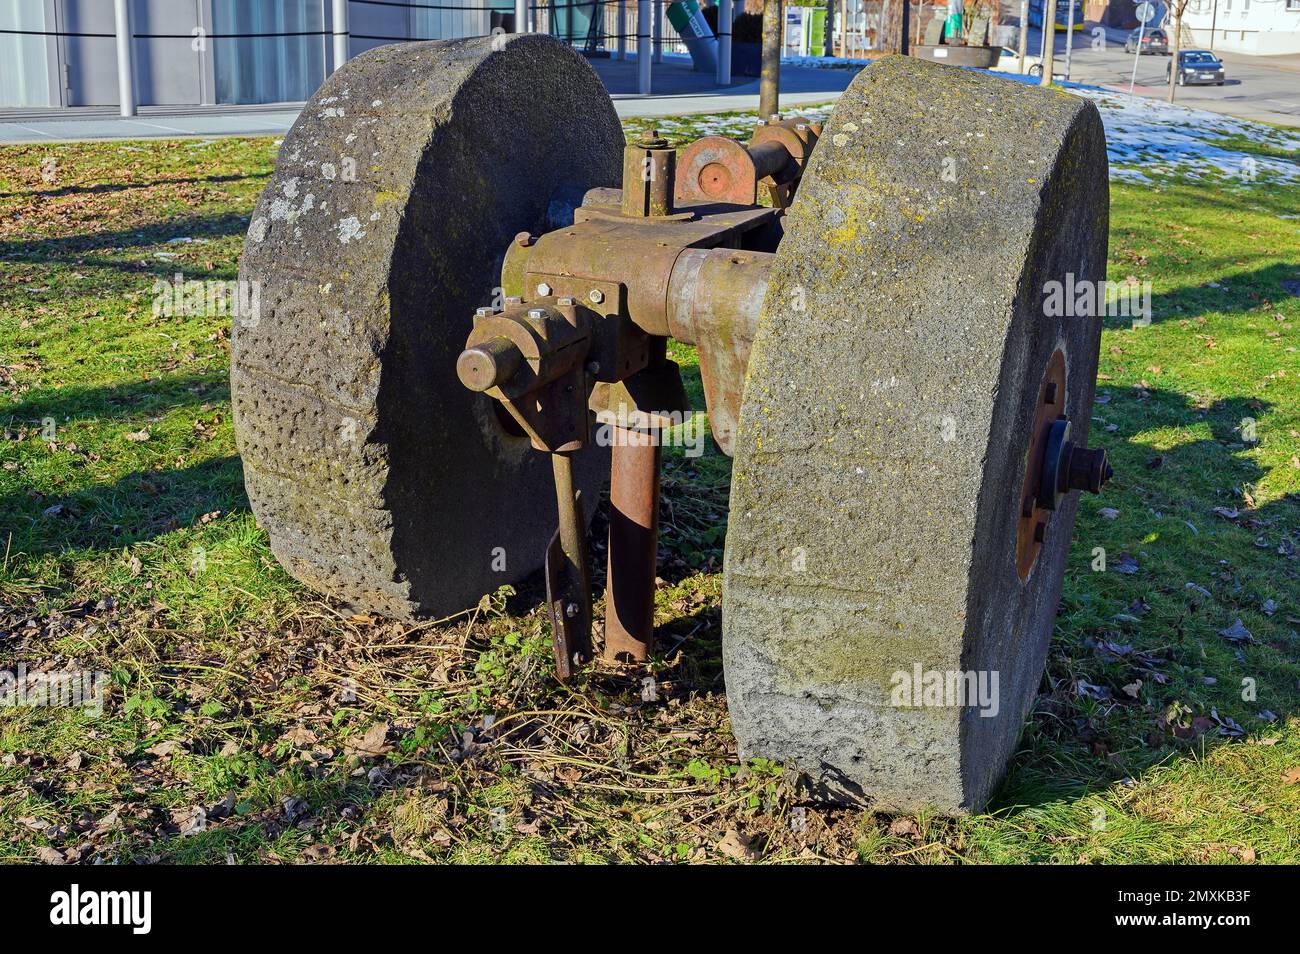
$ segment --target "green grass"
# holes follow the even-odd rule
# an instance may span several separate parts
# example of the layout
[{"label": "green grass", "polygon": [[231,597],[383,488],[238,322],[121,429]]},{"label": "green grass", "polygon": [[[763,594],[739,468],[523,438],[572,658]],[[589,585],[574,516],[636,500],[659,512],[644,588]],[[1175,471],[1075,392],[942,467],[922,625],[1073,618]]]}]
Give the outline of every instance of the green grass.
[{"label": "green grass", "polygon": [[[670,453],[665,467],[665,547],[657,615],[664,655],[638,673],[595,669],[569,690],[551,680],[547,631],[534,585],[499,593],[456,619],[412,625],[357,616],[302,589],[277,566],[248,510],[229,419],[227,318],[154,315],[154,282],[182,271],[188,279],[233,279],[248,213],[275,160],[271,139],[6,147],[0,162],[0,670],[78,667],[108,674],[106,712],[24,707],[0,710],[0,859],[180,861],[688,861],[750,856],[770,861],[1035,862],[1300,862],[1300,784],[1284,780],[1300,766],[1300,398],[1300,302],[1281,283],[1297,281],[1297,189],[1277,183],[1159,177],[1155,186],[1113,185],[1110,277],[1154,282],[1154,322],[1143,328],[1116,321],[1104,334],[1094,441],[1111,452],[1118,476],[1103,498],[1083,501],[1047,674],[1007,779],[988,814],[965,819],[905,818],[804,803],[779,766],[739,764],[728,728],[719,657],[720,562],[730,462],[715,451],[695,461]],[[692,349],[673,346],[697,405],[701,395]],[[1218,634],[1240,618],[1253,640],[1235,645]],[[698,121],[658,122],[676,137],[699,133]],[[1109,572],[1092,570],[1096,547],[1104,548]],[[645,676],[655,677],[657,699],[641,698]],[[1114,572],[1128,556],[1138,572]]]}]

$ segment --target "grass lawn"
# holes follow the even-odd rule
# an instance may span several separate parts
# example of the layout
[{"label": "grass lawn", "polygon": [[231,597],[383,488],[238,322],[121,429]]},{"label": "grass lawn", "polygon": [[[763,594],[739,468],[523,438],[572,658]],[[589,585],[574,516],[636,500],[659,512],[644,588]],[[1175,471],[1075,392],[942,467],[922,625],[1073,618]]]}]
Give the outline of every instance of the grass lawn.
[{"label": "grass lawn", "polygon": [[[1110,278],[1152,281],[1154,321],[1144,328],[1116,318],[1104,334],[1094,442],[1110,451],[1118,475],[1103,498],[1084,499],[1047,672],[1006,781],[987,815],[951,820],[804,804],[779,766],[737,762],[720,670],[720,569],[730,462],[715,450],[696,460],[668,453],[657,617],[664,654],[641,672],[592,671],[567,690],[552,680],[548,631],[535,582],[495,594],[464,616],[414,626],[356,615],[301,588],[278,567],[248,509],[229,416],[228,318],[154,315],[155,283],[181,271],[187,279],[233,279],[250,210],[273,165],[277,143],[267,138],[7,147],[0,157],[0,670],[36,674],[74,668],[107,674],[105,711],[23,706],[0,709],[0,859],[12,861],[585,861],[1300,862],[1300,187],[1265,174],[1250,182],[1215,171],[1167,170],[1112,186]],[[1224,146],[1295,162],[1265,136]],[[700,392],[691,349],[674,346],[698,401]],[[694,120],[660,122],[676,137],[699,131]],[[1106,572],[1094,570],[1096,547],[1106,550]]]}]

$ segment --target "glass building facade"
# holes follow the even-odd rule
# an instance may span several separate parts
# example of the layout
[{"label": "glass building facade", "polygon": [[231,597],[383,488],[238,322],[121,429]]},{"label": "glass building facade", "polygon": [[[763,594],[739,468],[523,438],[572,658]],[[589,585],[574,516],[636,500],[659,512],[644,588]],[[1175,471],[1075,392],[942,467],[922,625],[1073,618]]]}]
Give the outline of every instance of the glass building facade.
[{"label": "glass building facade", "polygon": [[[185,106],[306,101],[332,69],[332,0],[129,0],[132,71],[137,104],[144,106]],[[42,107],[109,106],[119,104],[115,0],[0,0],[0,107]],[[483,35],[492,32],[492,11],[514,11],[511,0],[352,0],[347,5],[350,56],[384,43]]]}]

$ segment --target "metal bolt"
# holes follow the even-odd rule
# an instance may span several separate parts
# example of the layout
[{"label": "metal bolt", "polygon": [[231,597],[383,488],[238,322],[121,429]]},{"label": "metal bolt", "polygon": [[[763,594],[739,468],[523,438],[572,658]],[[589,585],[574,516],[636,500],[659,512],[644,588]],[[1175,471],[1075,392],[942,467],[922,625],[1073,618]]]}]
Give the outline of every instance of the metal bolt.
[{"label": "metal bolt", "polygon": [[491,316],[494,313],[492,308],[488,307],[480,307],[476,309],[476,317],[482,318]]},{"label": "metal bolt", "polygon": [[769,118],[769,123],[774,124],[780,124],[780,117],[779,113],[772,113]]},{"label": "metal bolt", "polygon": [[802,133],[807,133],[809,126],[805,123],[798,123],[795,128],[797,132]]},{"label": "metal bolt", "polygon": [[1067,449],[1065,466],[1067,475],[1066,482],[1070,490],[1084,490],[1095,494],[1100,493],[1103,485],[1113,477],[1113,469],[1109,463],[1106,451],[1099,449],[1092,449],[1071,444]]},{"label": "metal bolt", "polygon": [[658,130],[654,128],[646,128],[641,133],[641,139],[645,141],[652,141],[659,138]]},{"label": "metal bolt", "polygon": [[551,295],[552,291],[551,287],[547,282],[538,283],[537,290],[537,294],[541,297],[546,297]]},{"label": "metal bolt", "polygon": [[522,247],[530,247],[536,239],[528,231],[520,231],[515,237],[515,242]]},{"label": "metal bolt", "polygon": [[593,288],[589,293],[588,297],[592,303],[599,304],[603,302],[605,298],[604,292],[597,288]]},{"label": "metal bolt", "polygon": [[530,308],[527,314],[529,318],[537,320],[544,319],[547,315],[546,311],[541,308]]},{"label": "metal bolt", "polygon": [[570,602],[565,605],[564,610],[565,616],[569,618],[573,618],[577,616],[579,611],[579,607],[576,603]]},{"label": "metal bolt", "polygon": [[519,296],[507,296],[504,302],[508,305],[517,305],[522,304],[522,298]]},{"label": "metal bolt", "polygon": [[571,307],[576,303],[572,297],[565,296],[557,299],[557,304],[561,307]]},{"label": "metal bolt", "polygon": [[587,372],[593,376],[599,374],[601,366],[599,362],[595,361],[592,361],[587,364]]}]

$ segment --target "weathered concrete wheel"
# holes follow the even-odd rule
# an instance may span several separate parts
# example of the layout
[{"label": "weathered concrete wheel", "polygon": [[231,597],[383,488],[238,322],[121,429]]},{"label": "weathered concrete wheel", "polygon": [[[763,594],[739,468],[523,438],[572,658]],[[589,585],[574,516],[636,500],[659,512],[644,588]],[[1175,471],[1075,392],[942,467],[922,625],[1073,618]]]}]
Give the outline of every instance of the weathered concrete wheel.
[{"label": "weathered concrete wheel", "polygon": [[[1099,113],[1086,99],[906,58],[889,58],[863,71],[836,106],[802,182],[773,271],[746,380],[734,465],[724,585],[724,659],[731,720],[743,756],[772,758],[800,768],[830,797],[868,798],[883,808],[971,812],[984,804],[1003,774],[1040,680],[1058,602],[1078,497],[1069,494],[1052,514],[1028,504],[1029,540],[1021,513],[1053,413],[1044,416],[1055,354],[1076,439],[1086,437],[1094,391],[1101,323],[1094,317],[1050,317],[1043,305],[1049,282],[1104,280],[1107,245],[1107,157]],[[928,689],[935,674],[974,673],[998,689],[983,708],[968,694],[903,697],[918,673]]]},{"label": "weathered concrete wheel", "polygon": [[[232,352],[232,395],[236,433],[252,508],[279,560],[296,579],[359,607],[394,616],[457,611],[539,567],[556,519],[548,508],[518,506],[521,500],[553,500],[550,462],[501,421],[493,401],[460,385],[454,368],[478,306],[491,305],[504,250],[516,233],[564,225],[587,188],[619,184],[623,133],[608,96],[590,67],[564,45],[544,35],[389,45],[360,56],[327,80],[284,140],[275,173],[255,208],[241,264],[241,279],[260,284],[260,313],[236,320]],[[577,462],[578,483],[593,499],[608,473],[608,456],[593,450]]]}]

